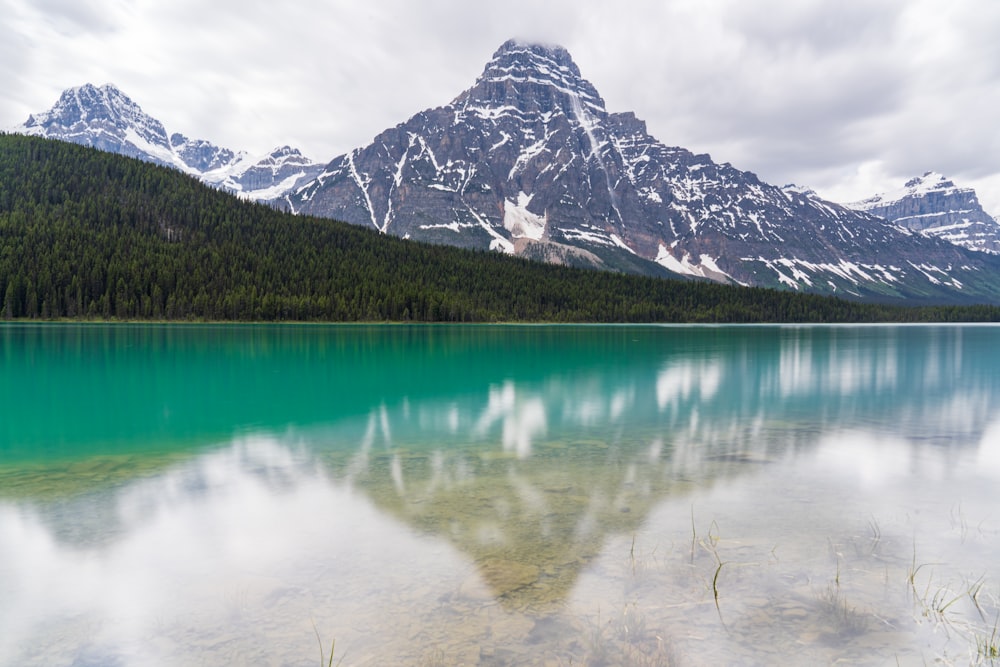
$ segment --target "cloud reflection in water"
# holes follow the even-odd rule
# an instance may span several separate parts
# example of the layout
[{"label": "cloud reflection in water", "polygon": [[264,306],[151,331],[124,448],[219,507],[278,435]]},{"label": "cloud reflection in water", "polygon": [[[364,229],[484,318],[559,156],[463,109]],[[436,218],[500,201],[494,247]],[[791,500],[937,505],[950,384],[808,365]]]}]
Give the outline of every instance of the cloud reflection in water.
[{"label": "cloud reflection in water", "polygon": [[[692,523],[701,536],[716,519],[725,558],[771,572],[789,568],[729,605],[753,615],[776,600],[799,595],[795,618],[814,612],[812,583],[830,572],[831,550],[870,546],[868,521],[879,522],[885,563],[907,563],[915,543],[928,558],[965,553],[975,565],[996,561],[988,517],[993,483],[1000,472],[1000,374],[988,329],[765,328],[609,329],[551,334],[558,349],[574,340],[584,352],[569,362],[535,349],[537,329],[522,346],[517,330],[504,331],[497,350],[512,346],[531,361],[513,369],[473,345],[459,371],[442,371],[443,381],[422,387],[439,360],[429,351],[397,385],[380,381],[355,391],[344,411],[305,399],[350,384],[340,376],[312,381],[308,395],[247,437],[211,451],[193,451],[186,462],[58,500],[0,500],[0,628],[0,664],[72,664],[74,654],[103,664],[182,664],[188,662],[314,661],[311,616],[357,659],[392,661],[422,642],[465,631],[468,647],[485,641],[541,649],[529,634],[559,614],[569,634],[587,629],[580,620],[613,599],[622,604],[647,603],[660,630],[682,626],[660,593],[689,583],[682,620],[699,615],[705,632],[721,632],[703,581],[692,576],[694,566],[719,567],[710,553],[700,562],[670,547],[691,543]],[[647,590],[622,568],[635,535],[655,553],[661,574],[646,573],[661,589]],[[984,527],[954,541],[949,511]],[[811,649],[825,644],[806,629],[791,639]],[[749,568],[726,570],[730,583],[754,580]],[[351,368],[379,366],[382,349],[372,342],[373,354]],[[544,646],[568,645],[569,635],[552,635]],[[295,368],[304,376],[312,369],[312,352]],[[746,637],[768,629],[745,620]],[[588,335],[597,337],[600,354],[590,354]]]},{"label": "cloud reflection in water", "polygon": [[344,611],[366,620],[371,636],[394,634],[393,619],[374,616],[370,611],[413,586],[412,577],[386,571],[385,554],[397,554],[399,566],[418,561],[428,578],[457,585],[452,579],[470,574],[471,566],[455,554],[419,536],[372,506],[369,500],[346,487],[333,484],[299,445],[270,437],[255,435],[149,479],[140,479],[114,492],[110,505],[90,495],[73,501],[62,521],[109,507],[113,515],[104,518],[110,534],[92,537],[87,544],[60,541],[43,515],[46,509],[0,502],[0,627],[0,665],[67,665],[86,655],[89,664],[155,665],[160,664],[230,664],[234,661],[297,656],[309,663],[314,649],[310,618],[323,627],[337,615],[338,639],[350,638],[362,645],[344,621]]}]

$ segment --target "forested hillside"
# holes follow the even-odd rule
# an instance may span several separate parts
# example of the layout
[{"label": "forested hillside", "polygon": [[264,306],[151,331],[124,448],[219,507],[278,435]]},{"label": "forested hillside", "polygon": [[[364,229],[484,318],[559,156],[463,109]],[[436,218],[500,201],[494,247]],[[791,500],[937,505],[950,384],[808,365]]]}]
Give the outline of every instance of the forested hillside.
[{"label": "forested hillside", "polygon": [[1000,309],[988,306],[907,308],[849,301],[772,290],[731,287],[712,283],[667,280],[547,265],[501,255],[410,242],[334,221],[287,214],[216,191],[177,171],[67,143],[17,135],[0,135],[0,318],[281,321],[527,321],[676,322],[1000,320]]}]

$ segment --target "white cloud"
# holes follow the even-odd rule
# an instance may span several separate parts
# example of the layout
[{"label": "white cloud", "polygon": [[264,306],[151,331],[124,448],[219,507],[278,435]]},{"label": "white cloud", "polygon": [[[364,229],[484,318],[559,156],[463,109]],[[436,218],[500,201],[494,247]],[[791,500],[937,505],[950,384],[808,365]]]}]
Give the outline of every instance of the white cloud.
[{"label": "white cloud", "polygon": [[605,98],[610,111],[635,111],[655,137],[755,172],[770,183],[798,182],[831,197],[854,199],[899,186],[905,179],[932,169],[977,188],[989,211],[1000,215],[1000,136],[994,120],[1000,101],[1000,43],[993,34],[1000,23],[1000,4],[984,0],[875,0],[834,3],[823,0],[674,0],[667,3],[637,0],[625,6],[588,0],[544,2],[470,3],[457,0],[357,2],[346,0],[275,3],[259,0],[177,1],[121,0],[108,2],[1,0],[0,51],[5,66],[0,71],[0,125],[11,126],[50,106],[65,87],[114,82],[171,130],[239,149],[263,151],[288,142],[317,159],[328,159],[369,141],[378,133],[424,109],[446,103],[472,84],[493,51],[510,36],[564,45]]}]

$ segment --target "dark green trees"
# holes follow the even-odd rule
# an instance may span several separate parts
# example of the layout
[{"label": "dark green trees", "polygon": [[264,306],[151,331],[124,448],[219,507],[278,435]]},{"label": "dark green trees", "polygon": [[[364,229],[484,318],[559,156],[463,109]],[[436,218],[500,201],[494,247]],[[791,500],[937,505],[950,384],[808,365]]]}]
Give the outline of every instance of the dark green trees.
[{"label": "dark green trees", "polygon": [[179,172],[72,144],[15,135],[0,135],[0,318],[60,318],[273,321],[432,321],[753,322],[769,321],[998,320],[997,307],[904,309],[771,290],[649,278],[546,265],[500,255],[410,242],[335,221],[293,216],[216,191]]}]

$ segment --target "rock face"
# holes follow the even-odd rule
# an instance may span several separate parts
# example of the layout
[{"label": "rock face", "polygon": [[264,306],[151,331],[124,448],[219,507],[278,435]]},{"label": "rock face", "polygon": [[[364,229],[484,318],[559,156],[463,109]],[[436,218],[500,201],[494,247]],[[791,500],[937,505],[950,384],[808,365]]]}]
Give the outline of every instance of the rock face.
[{"label": "rock face", "polygon": [[281,146],[262,156],[250,156],[243,153],[237,154],[231,161],[209,171],[204,172],[199,176],[204,182],[259,201],[269,201],[278,199],[301,184],[309,181],[321,172],[323,167],[306,157],[297,149],[287,146]]},{"label": "rock face", "polygon": [[402,237],[510,253],[551,261],[663,275],[668,272],[748,285],[780,286],[841,295],[926,298],[937,300],[995,300],[1000,297],[997,264],[983,254],[971,254],[953,245],[899,229],[875,216],[821,200],[812,194],[770,186],[751,173],[657,141],[633,113],[609,113],[602,98],[563,48],[509,41],[500,47],[473,86],[444,106],[424,111],[379,135],[371,144],[334,159],[315,180],[284,198],[287,205],[297,212],[336,218]]},{"label": "rock face", "polygon": [[1000,223],[984,211],[974,190],[956,186],[953,181],[940,174],[928,172],[922,176],[911,179],[900,190],[879,194],[848,206],[883,218],[894,224],[929,237],[939,238],[969,249],[1000,255]]},{"label": "rock face", "polygon": [[321,171],[322,167],[304,157],[295,149],[281,147],[264,156],[252,156],[220,147],[204,140],[192,140],[180,133],[168,135],[162,123],[144,112],[138,105],[111,83],[100,87],[87,84],[63,92],[56,104],[47,112],[31,115],[24,124],[14,128],[15,132],[68,141],[176,168],[200,179],[207,183],[253,199],[264,200],[275,199],[301,183],[309,181]]}]

